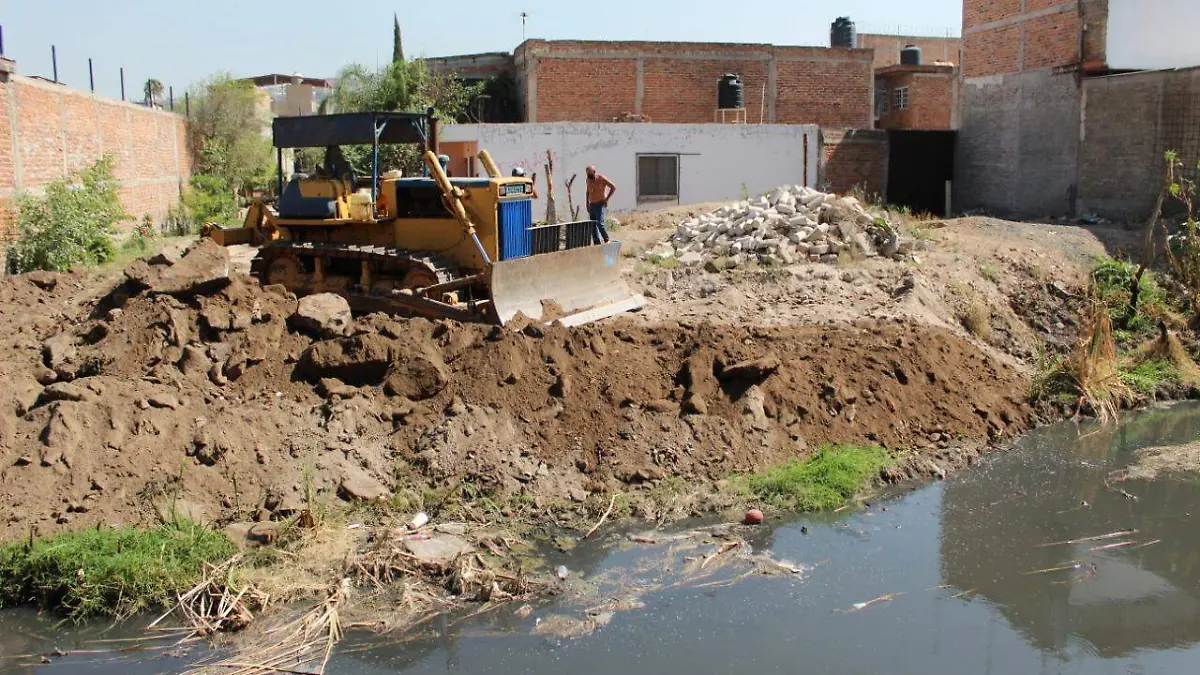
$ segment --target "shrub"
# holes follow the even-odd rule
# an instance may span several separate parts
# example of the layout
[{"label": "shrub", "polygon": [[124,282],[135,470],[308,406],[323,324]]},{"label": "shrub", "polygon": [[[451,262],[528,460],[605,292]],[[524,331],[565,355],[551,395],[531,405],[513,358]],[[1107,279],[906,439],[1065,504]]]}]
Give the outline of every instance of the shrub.
[{"label": "shrub", "polygon": [[106,155],[90,167],[73,172],[67,178],[47,184],[43,196],[23,195],[17,199],[17,240],[9,249],[7,265],[13,272],[20,273],[35,270],[64,271],[76,265],[96,265],[109,261],[114,255],[115,249],[112,237],[116,224],[129,217],[120,203],[117,184],[112,175],[112,159]]},{"label": "shrub", "polygon": [[145,530],[130,528],[101,528],[62,533],[45,539],[0,545],[0,606],[29,604],[58,609],[75,618],[97,615],[127,616],[170,603],[175,593],[186,590],[199,580],[203,564],[223,561],[233,554],[232,544],[224,535],[191,522],[182,520]]},{"label": "shrub", "polygon": [[190,231],[194,231],[199,226],[212,222],[224,225],[233,223],[237,215],[237,205],[232,187],[227,180],[215,175],[199,174],[191,176],[188,189],[184,193],[181,204],[186,227]]},{"label": "shrub", "polygon": [[886,450],[878,446],[824,445],[810,457],[789,462],[743,478],[745,487],[751,494],[765,503],[781,508],[808,511],[836,508],[852,497],[874,476],[889,464],[890,458]]},{"label": "shrub", "polygon": [[[1145,333],[1155,329],[1159,319],[1167,317],[1170,313],[1167,296],[1152,272],[1147,271],[1137,280],[1138,266],[1130,262],[1101,256],[1092,272],[1092,280],[1096,295],[1107,310],[1110,318],[1117,326],[1134,333]],[[1137,311],[1130,317],[1129,310],[1135,279],[1138,290]]]}]

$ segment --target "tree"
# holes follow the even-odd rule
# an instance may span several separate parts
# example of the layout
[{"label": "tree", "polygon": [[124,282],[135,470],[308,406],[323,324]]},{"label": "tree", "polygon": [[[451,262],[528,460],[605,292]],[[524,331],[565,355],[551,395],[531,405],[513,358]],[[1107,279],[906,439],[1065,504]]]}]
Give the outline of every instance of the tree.
[{"label": "tree", "polygon": [[164,90],[164,85],[158,79],[150,78],[144,83],[145,101],[146,105],[153,106],[157,104],[161,101]]},{"label": "tree", "polygon": [[191,110],[188,122],[189,144],[193,156],[194,172],[219,177],[228,187],[231,200],[236,191],[249,187],[260,187],[269,183],[273,162],[270,142],[267,136],[268,121],[266,108],[260,105],[261,94],[251,82],[235,80],[227,74],[218,74],[194,89],[191,94]]},{"label": "tree", "polygon": [[[337,78],[337,84],[322,106],[322,112],[424,112],[430,107],[441,120],[454,121],[463,118],[479,87],[467,85],[453,76],[429,70],[423,60],[391,62],[376,71],[355,63],[342,69]],[[420,153],[412,146],[385,146],[380,148],[380,170],[400,169],[408,173],[420,170]],[[344,154],[357,173],[370,173],[370,148],[343,147]]]},{"label": "tree", "polygon": [[401,30],[397,15],[394,13],[393,48],[392,63],[405,63],[402,45]]}]

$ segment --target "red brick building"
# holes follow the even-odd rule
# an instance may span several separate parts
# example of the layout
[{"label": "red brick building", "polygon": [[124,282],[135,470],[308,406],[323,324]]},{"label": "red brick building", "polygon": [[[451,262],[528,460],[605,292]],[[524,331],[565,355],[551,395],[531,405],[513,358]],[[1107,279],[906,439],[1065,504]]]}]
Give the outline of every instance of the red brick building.
[{"label": "red brick building", "polygon": [[516,93],[524,122],[582,121],[591,122],[644,121],[663,123],[710,123],[718,120],[717,81],[725,74],[738,74],[743,84],[746,123],[813,124],[834,128],[869,128],[873,121],[871,50],[755,44],[563,41],[528,40],[517,47],[513,55],[484,54],[428,59],[429,67],[477,79],[510,72],[516,80]]},{"label": "red brick building", "polygon": [[875,73],[876,92],[877,128],[884,129],[951,130],[958,127],[959,69],[952,65],[924,65],[892,65],[877,69]]}]

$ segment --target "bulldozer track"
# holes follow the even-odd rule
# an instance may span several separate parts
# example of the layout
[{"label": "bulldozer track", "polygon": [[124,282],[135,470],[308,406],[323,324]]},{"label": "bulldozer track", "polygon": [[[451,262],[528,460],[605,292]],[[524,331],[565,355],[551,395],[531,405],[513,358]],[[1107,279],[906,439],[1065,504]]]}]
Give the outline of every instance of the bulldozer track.
[{"label": "bulldozer track", "polygon": [[[251,263],[251,271],[263,284],[272,283],[267,276],[270,261],[289,255],[305,263],[311,269],[314,259],[371,261],[378,275],[375,280],[401,281],[408,273],[417,273],[427,281],[421,287],[450,282],[466,276],[444,256],[426,251],[383,246],[305,242],[275,242],[260,250]],[[379,311],[401,315],[430,313],[428,305],[441,305],[440,299],[422,298],[414,302],[414,296],[398,296],[394,293],[378,293],[355,282],[345,289],[336,292],[345,296],[351,303],[369,311]],[[456,318],[466,318],[488,303],[466,301],[441,313],[435,306],[433,312]],[[289,285],[289,289],[303,293],[318,291],[306,283],[297,288]],[[428,306],[423,309],[415,307],[415,302],[421,302]]]}]

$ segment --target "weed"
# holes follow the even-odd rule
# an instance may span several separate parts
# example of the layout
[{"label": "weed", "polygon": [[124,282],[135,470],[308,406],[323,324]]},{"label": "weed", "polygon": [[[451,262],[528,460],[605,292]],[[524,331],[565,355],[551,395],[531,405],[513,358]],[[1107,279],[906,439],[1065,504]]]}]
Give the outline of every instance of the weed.
[{"label": "weed", "polygon": [[1127,370],[1122,370],[1121,375],[1122,382],[1136,392],[1145,395],[1153,394],[1161,385],[1179,382],[1182,378],[1178,367],[1168,359],[1156,359],[1142,362]]},{"label": "weed", "polygon": [[765,503],[779,508],[808,511],[835,508],[845,503],[891,461],[887,451],[878,446],[824,445],[808,458],[790,461],[762,472],[741,477],[739,481],[749,494]]},{"label": "weed", "polygon": [[975,299],[967,308],[962,318],[963,324],[971,334],[987,342],[991,342],[994,337],[994,333],[991,323],[992,314],[987,305],[981,300]]},{"label": "weed", "polygon": [[675,256],[650,254],[645,258],[648,262],[657,267],[664,269],[677,269],[681,266],[679,261]]},{"label": "weed", "polygon": [[[1146,271],[1137,279],[1138,266],[1130,262],[1101,256],[1097,261],[1092,273],[1092,283],[1095,294],[1108,311],[1110,318],[1117,326],[1134,334],[1144,334],[1154,330],[1161,318],[1174,326],[1179,323],[1171,309],[1166,293],[1158,283],[1153,272]],[[1135,283],[1138,289],[1138,300],[1134,315],[1129,314],[1132,293]]]},{"label": "weed", "polygon": [[90,529],[59,534],[49,538],[0,545],[0,605],[15,605],[32,603],[45,608],[56,608],[76,619],[94,615],[126,616],[171,602],[174,593],[190,588],[200,577],[203,563],[216,563],[229,557],[234,550],[230,541],[222,534],[185,520],[179,520],[149,529],[117,528]]},{"label": "weed", "polygon": [[980,264],[979,270],[980,276],[994,284],[999,284],[999,274],[993,266],[987,263]]}]

